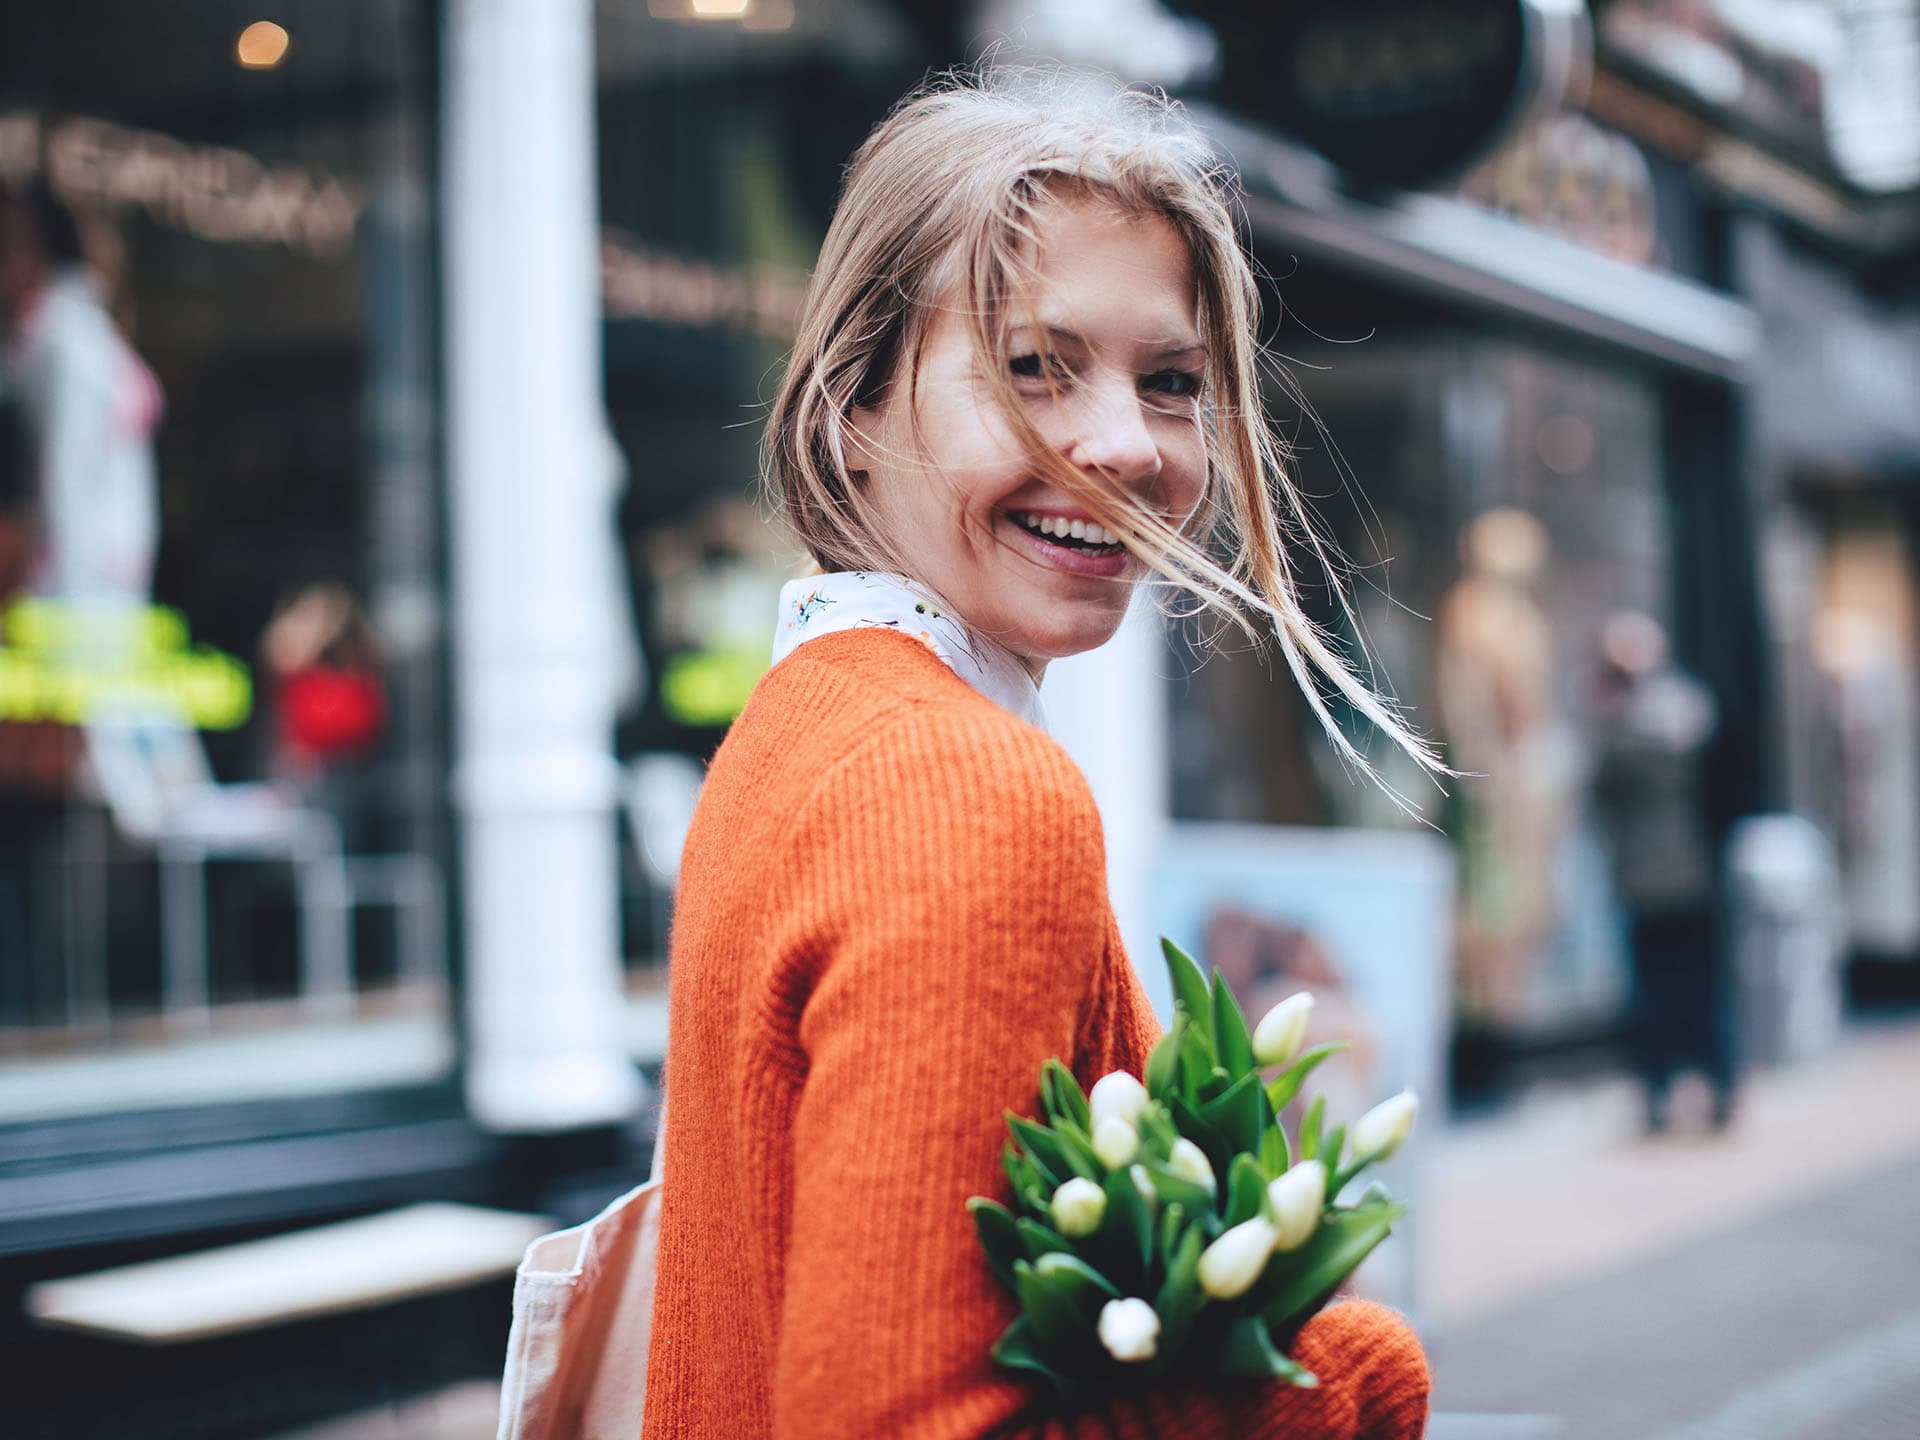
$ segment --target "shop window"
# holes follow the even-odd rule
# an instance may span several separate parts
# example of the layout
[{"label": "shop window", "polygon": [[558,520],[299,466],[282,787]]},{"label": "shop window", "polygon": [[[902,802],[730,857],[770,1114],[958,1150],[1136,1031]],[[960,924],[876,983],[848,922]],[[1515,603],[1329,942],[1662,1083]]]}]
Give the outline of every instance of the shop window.
[{"label": "shop window", "polygon": [[[1345,570],[1352,611],[1339,608],[1322,585],[1307,596],[1318,620],[1356,655],[1363,640],[1375,678],[1406,704],[1411,720],[1473,777],[1440,790],[1336,703],[1336,712],[1418,817],[1345,767],[1296,693],[1284,667],[1233,647],[1209,656],[1191,630],[1181,637],[1193,661],[1175,700],[1175,810],[1182,818],[1394,828],[1429,822],[1449,834],[1459,868],[1456,1007],[1463,1026],[1537,1038],[1605,1024],[1621,999],[1621,972],[1603,851],[1586,808],[1598,631],[1610,612],[1630,609],[1665,618],[1671,526],[1665,508],[1656,390],[1641,376],[1478,335],[1455,322],[1339,347],[1300,340],[1295,375],[1310,409],[1282,392],[1271,400],[1294,441],[1292,466]],[[1312,555],[1301,553],[1300,574],[1315,574]]]},{"label": "shop window", "polygon": [[0,303],[7,340],[0,372],[0,588],[0,1124],[73,1114],[434,1081],[449,1071],[444,719],[434,428],[431,16],[412,0],[357,0],[281,8],[275,24],[226,4],[80,0],[0,12]]}]

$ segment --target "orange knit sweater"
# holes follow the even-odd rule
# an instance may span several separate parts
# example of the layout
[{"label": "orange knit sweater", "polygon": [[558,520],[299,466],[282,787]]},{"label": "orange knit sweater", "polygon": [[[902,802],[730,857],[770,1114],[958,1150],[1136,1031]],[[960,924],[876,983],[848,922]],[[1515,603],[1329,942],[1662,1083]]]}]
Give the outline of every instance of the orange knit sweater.
[{"label": "orange knit sweater", "polygon": [[1034,1114],[1041,1061],[1060,1055],[1085,1085],[1115,1067],[1140,1072],[1158,1029],[1121,947],[1107,900],[1100,821],[1081,774],[1053,741],[981,697],[914,638],[879,629],[809,640],[765,677],[715,758],[685,852],[673,946],[665,1183],[645,1440],[956,1439],[967,1437],[1417,1437],[1425,1424],[1428,1378],[1420,1343],[1393,1313],[1360,1302],[1335,1305],[1307,1325],[1293,1352],[1323,1380],[1315,1392],[1250,1381],[1176,1391],[1066,1414],[1046,1410],[1032,1388],[992,1366],[987,1351],[1015,1311],[980,1254],[965,1200],[1002,1193],[1003,1109]]}]

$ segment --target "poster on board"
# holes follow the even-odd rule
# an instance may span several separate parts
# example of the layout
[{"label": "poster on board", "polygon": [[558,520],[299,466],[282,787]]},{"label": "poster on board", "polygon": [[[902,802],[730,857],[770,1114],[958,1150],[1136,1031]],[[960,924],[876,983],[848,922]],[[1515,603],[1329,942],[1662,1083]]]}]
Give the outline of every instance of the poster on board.
[{"label": "poster on board", "polygon": [[[1379,1172],[1394,1194],[1413,1203],[1414,1213],[1359,1274],[1362,1292],[1405,1308],[1416,1307],[1414,1258],[1419,1236],[1418,1170],[1423,1141],[1443,1120],[1455,885],[1452,854],[1442,837],[1425,832],[1178,822],[1171,827],[1154,875],[1152,910],[1157,931],[1189,950],[1209,972],[1218,966],[1255,1024],[1266,1008],[1303,988],[1316,996],[1308,1044],[1347,1037],[1352,1047],[1320,1068],[1308,1090],[1325,1089],[1330,1116],[1350,1122],[1376,1101],[1410,1085],[1421,1097],[1422,1117],[1413,1142]],[[1164,1022],[1172,1005],[1165,974],[1156,964],[1142,964],[1150,996]]]}]

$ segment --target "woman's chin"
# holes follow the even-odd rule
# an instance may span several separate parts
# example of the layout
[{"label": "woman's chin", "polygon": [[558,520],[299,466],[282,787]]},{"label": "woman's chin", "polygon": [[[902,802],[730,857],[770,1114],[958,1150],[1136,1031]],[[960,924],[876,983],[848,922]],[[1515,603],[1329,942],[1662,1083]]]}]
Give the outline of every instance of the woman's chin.
[{"label": "woman's chin", "polygon": [[1032,667],[1090,652],[1106,644],[1118,631],[1125,615],[1124,607],[1114,612],[1078,617],[1070,624],[1041,627],[1026,626],[1008,637],[1007,647]]}]

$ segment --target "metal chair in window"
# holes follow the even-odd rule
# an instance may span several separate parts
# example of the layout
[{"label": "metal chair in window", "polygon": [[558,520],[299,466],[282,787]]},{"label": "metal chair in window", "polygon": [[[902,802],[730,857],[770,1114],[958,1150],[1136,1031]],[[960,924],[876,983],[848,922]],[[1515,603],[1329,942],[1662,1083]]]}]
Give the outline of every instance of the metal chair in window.
[{"label": "metal chair in window", "polygon": [[219,859],[286,862],[293,872],[298,924],[300,1002],[314,1016],[336,1017],[350,1012],[353,995],[351,916],[354,895],[337,825],[331,816],[299,803],[276,785],[220,782],[215,779],[197,733],[176,723],[145,720],[89,725],[86,755],[102,801],[123,835],[152,847],[159,865],[163,1016],[171,1023],[192,1028],[207,1024],[211,1004],[206,896],[208,863]]},{"label": "metal chair in window", "polygon": [[438,866],[424,854],[346,855],[335,819],[271,784],[217,782],[196,733],[176,725],[142,722],[89,726],[86,750],[94,783],[116,826],[127,838],[152,847],[159,865],[163,1016],[178,1027],[203,1028],[211,1014],[205,871],[212,860],[254,860],[285,863],[292,869],[298,918],[299,998],[303,1011],[315,1018],[339,1018],[351,1013],[355,994],[353,916],[362,905],[391,905],[398,915],[402,975],[411,980],[433,979],[441,973],[444,939],[443,891]]}]

